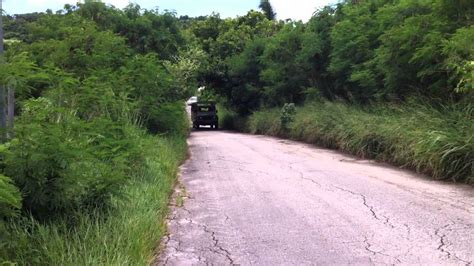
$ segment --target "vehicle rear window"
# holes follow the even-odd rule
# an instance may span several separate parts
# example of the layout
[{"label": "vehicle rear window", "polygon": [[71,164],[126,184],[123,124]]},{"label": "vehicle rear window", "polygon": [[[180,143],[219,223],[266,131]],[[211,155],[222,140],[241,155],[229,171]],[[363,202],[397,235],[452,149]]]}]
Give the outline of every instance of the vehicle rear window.
[{"label": "vehicle rear window", "polygon": [[200,106],[199,108],[199,112],[211,112],[215,111],[215,107],[211,106]]}]

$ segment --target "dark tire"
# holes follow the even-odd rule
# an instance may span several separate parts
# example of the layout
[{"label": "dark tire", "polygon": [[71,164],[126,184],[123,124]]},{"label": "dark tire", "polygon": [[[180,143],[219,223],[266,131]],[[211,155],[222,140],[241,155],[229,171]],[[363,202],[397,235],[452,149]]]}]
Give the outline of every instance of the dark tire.
[{"label": "dark tire", "polygon": [[214,125],[214,129],[218,130],[219,128],[219,124],[217,121]]}]

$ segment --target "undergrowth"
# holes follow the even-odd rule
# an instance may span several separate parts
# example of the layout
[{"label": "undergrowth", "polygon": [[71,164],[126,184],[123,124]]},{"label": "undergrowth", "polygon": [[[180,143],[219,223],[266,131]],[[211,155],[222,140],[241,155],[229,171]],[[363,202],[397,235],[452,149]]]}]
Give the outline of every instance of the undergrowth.
[{"label": "undergrowth", "polygon": [[142,143],[144,160],[144,166],[131,175],[130,183],[123,188],[127,200],[117,197],[112,197],[112,206],[107,213],[100,212],[87,214],[83,213],[76,214],[73,227],[69,219],[57,220],[52,223],[42,223],[32,218],[23,217],[6,224],[6,236],[1,236],[13,241],[6,241],[7,245],[2,247],[4,259],[23,265],[145,265],[150,263],[161,238],[165,232],[164,222],[167,212],[167,204],[176,178],[178,166],[185,156],[186,148],[184,136],[166,137],[152,136],[144,133],[139,137]]}]

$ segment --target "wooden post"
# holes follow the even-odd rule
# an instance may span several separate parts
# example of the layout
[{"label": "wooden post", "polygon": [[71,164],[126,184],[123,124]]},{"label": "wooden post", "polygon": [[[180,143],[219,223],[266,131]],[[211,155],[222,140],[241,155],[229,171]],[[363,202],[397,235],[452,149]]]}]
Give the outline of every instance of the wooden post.
[{"label": "wooden post", "polygon": [[4,143],[6,139],[6,117],[5,92],[4,88],[0,83],[0,143]]},{"label": "wooden post", "polygon": [[3,0],[0,0],[0,56],[2,56],[4,51],[4,41],[3,22],[3,11],[2,4]]},{"label": "wooden post", "polygon": [[[5,140],[6,125],[5,102],[5,94],[3,85],[0,82],[0,141],[2,144]],[[2,4],[3,0],[0,0],[0,64],[2,64],[4,59],[3,60],[4,48],[4,42],[3,37],[4,39],[3,28],[3,11]]]},{"label": "wooden post", "polygon": [[15,88],[13,86],[9,86],[8,88],[7,97],[7,112],[8,118],[7,116],[8,124],[7,122],[8,132],[8,136],[6,136],[10,139],[14,137],[14,121],[15,101],[15,91],[14,93]]}]

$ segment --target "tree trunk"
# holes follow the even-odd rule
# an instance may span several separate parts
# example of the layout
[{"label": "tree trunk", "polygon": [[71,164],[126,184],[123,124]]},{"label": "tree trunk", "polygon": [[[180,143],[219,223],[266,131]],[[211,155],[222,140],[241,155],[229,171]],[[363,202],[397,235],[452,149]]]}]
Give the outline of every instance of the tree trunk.
[{"label": "tree trunk", "polygon": [[[0,86],[0,141],[2,144],[5,140],[6,125],[5,102],[5,92],[3,87],[1,83]],[[0,0],[0,64],[4,63],[3,62],[4,43],[3,38],[3,11],[2,4],[3,0]]]},{"label": "tree trunk", "polygon": [[6,134],[6,117],[5,92],[4,88],[0,83],[0,142],[3,143],[4,143],[6,138],[5,132]]},{"label": "tree trunk", "polygon": [[3,0],[0,0],[0,56],[4,55],[3,54],[4,47],[4,43],[3,36],[4,38],[3,29],[3,13],[2,4]]}]

